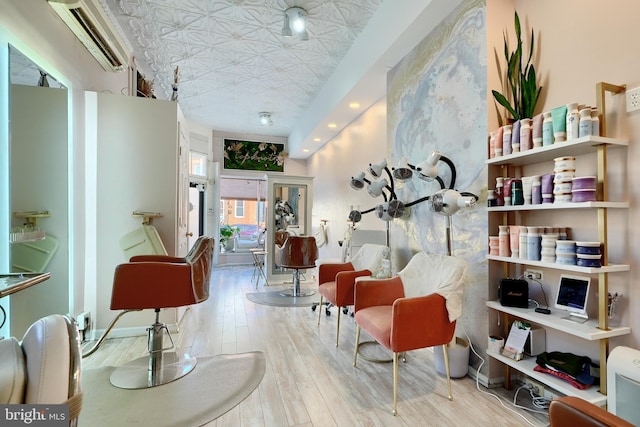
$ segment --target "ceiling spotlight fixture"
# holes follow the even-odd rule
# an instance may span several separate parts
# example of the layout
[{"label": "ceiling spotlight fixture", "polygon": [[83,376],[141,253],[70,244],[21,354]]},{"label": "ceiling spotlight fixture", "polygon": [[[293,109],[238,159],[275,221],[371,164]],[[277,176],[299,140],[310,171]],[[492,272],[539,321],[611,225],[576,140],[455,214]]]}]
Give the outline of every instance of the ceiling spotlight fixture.
[{"label": "ceiling spotlight fixture", "polygon": [[284,23],[282,31],[282,36],[286,37],[290,37],[296,34],[300,40],[306,41],[310,38],[307,29],[307,13],[303,8],[297,7],[290,7],[284,11]]},{"label": "ceiling spotlight fixture", "polygon": [[271,114],[267,112],[260,112],[259,115],[260,124],[263,126],[272,126],[273,122],[271,118]]}]

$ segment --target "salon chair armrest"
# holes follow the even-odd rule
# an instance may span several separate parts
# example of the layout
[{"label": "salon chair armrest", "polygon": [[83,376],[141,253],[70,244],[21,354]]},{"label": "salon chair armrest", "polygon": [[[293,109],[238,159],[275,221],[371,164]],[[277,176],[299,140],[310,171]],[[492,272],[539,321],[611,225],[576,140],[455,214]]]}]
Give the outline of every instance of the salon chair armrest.
[{"label": "salon chair armrest", "polygon": [[336,286],[336,301],[344,301],[353,298],[354,294],[354,290],[355,282],[357,277],[370,277],[372,273],[368,270],[361,270],[357,271],[343,271],[338,273],[335,278]]},{"label": "salon chair armrest", "polygon": [[391,306],[397,298],[404,298],[404,292],[402,282],[398,276],[387,279],[360,280],[355,282],[355,298],[354,311],[373,306]]}]

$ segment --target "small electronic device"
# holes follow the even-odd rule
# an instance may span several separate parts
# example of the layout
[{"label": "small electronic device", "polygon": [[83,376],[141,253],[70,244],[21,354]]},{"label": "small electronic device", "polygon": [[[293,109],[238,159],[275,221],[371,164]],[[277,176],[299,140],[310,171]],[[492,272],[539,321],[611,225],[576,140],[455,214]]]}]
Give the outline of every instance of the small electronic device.
[{"label": "small electronic device", "polygon": [[550,309],[546,308],[543,308],[539,307],[535,309],[535,313],[536,312],[543,314],[549,314],[551,313]]},{"label": "small electronic device", "polygon": [[562,274],[560,277],[560,281],[555,301],[555,307],[569,312],[569,316],[563,318],[581,323],[585,322],[588,318],[587,311],[587,303],[589,292],[591,279],[587,277]]},{"label": "small electronic device", "polygon": [[504,306],[524,308],[528,308],[528,295],[529,297],[528,282],[525,280],[506,278],[500,280],[500,286],[498,290],[500,304]]}]

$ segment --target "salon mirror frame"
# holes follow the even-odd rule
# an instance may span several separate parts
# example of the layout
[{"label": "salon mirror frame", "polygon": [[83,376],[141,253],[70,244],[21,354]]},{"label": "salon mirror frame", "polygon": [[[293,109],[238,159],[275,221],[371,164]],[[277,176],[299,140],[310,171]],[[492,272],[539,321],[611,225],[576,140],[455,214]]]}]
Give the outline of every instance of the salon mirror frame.
[{"label": "salon mirror frame", "polygon": [[[0,273],[8,273],[12,271],[11,250],[9,238],[11,228],[15,226],[17,218],[11,213],[17,210],[42,210],[37,204],[32,208],[14,207],[12,193],[12,176],[16,166],[12,161],[11,142],[15,144],[16,135],[11,131],[11,111],[10,50],[14,49],[29,59],[41,70],[45,70],[52,79],[52,87],[58,83],[66,88],[66,111],[62,111],[59,117],[66,117],[66,124],[57,127],[67,132],[58,138],[52,137],[46,143],[57,143],[55,150],[62,150],[63,163],[58,170],[50,163],[44,165],[36,163],[28,165],[40,171],[44,167],[52,169],[51,174],[61,177],[57,182],[66,194],[56,194],[62,201],[58,206],[49,208],[57,223],[54,233],[60,239],[60,245],[52,261],[52,266],[56,256],[60,255],[56,263],[57,274],[52,274],[50,279],[32,288],[21,291],[0,300],[0,304],[7,313],[8,319],[0,330],[0,337],[13,336],[22,336],[26,325],[33,323],[44,311],[64,314],[73,312],[74,281],[72,264],[73,254],[73,204],[73,153],[72,84],[54,67],[26,43],[16,37],[0,26],[0,122],[7,125],[0,126],[0,206],[4,207],[0,212]],[[47,295],[53,295],[58,303],[48,307]],[[50,219],[46,218],[37,224],[46,229]],[[40,154],[40,163],[45,163],[46,154]],[[39,305],[33,303],[45,298],[46,303]],[[3,319],[0,312],[0,324]]]},{"label": "salon mirror frame", "polygon": [[284,175],[266,174],[267,188],[267,231],[266,248],[267,254],[265,262],[265,266],[267,275],[267,282],[275,284],[290,281],[292,277],[292,270],[284,270],[276,266],[274,261],[275,245],[276,219],[275,210],[276,204],[282,193],[282,189],[287,188],[299,188],[304,189],[304,197],[300,197],[299,203],[291,203],[291,200],[285,200],[292,205],[298,205],[294,208],[296,219],[292,221],[296,234],[303,235],[312,235],[312,212],[313,190],[313,177],[291,176]]}]

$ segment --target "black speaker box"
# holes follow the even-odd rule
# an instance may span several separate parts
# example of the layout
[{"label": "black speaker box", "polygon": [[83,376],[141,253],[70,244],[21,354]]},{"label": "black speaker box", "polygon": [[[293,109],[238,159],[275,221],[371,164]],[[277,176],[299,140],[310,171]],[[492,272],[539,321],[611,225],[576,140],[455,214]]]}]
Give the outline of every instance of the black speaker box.
[{"label": "black speaker box", "polygon": [[499,294],[499,298],[501,305],[505,306],[523,308],[528,308],[528,301],[529,297],[528,286],[528,282],[525,280],[506,278],[500,280]]}]

